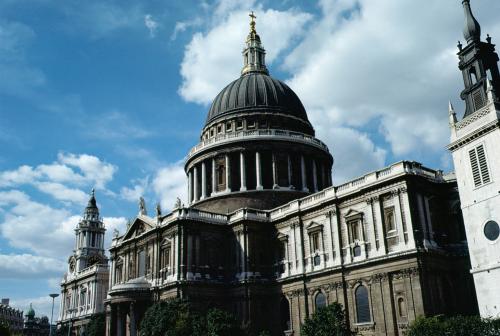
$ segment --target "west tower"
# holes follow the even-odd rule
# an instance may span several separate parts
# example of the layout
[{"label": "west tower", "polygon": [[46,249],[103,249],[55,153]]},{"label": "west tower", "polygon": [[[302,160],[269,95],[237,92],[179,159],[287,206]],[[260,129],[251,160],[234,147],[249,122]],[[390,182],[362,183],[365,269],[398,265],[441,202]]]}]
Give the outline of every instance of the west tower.
[{"label": "west tower", "polygon": [[500,107],[498,99],[500,80],[497,55],[491,38],[488,34],[485,42],[481,41],[481,29],[479,23],[473,16],[469,0],[462,0],[465,16],[464,36],[467,45],[458,44],[459,69],[462,70],[465,89],[461,92],[461,98],[465,103],[465,112],[462,119],[458,120],[453,106],[449,104],[449,119],[451,131],[451,142],[448,148],[452,154],[455,168],[471,261],[471,272],[474,278],[480,312],[483,317],[500,316],[500,289],[498,285],[500,278],[500,199],[500,153],[497,148],[500,143]]}]

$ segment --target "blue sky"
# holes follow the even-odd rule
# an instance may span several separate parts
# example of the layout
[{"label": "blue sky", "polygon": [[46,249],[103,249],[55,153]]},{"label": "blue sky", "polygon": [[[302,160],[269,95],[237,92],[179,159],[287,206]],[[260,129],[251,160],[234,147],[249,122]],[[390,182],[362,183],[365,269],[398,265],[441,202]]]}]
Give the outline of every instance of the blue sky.
[{"label": "blue sky", "polygon": [[[41,313],[49,314],[49,292],[56,292],[73,244],[73,229],[82,213],[89,191],[94,187],[109,234],[115,228],[123,231],[127,219],[137,215],[137,198],[143,194],[151,211],[157,201],[166,209],[173,205],[176,196],[184,197],[185,185],[182,162],[189,149],[196,144],[211,100],[225,85],[238,76],[241,68],[241,52],[248,29],[248,10],[256,10],[257,28],[267,52],[268,66],[272,75],[287,82],[301,98],[320,139],[327,143],[335,158],[333,178],[338,183],[402,159],[420,161],[433,168],[452,170],[449,157],[444,148],[448,140],[447,105],[450,98],[459,112],[464,108],[458,97],[462,85],[456,58],[456,41],[461,38],[463,16],[460,1],[365,0],[279,1],[236,0],[186,1],[96,1],[2,0],[0,6],[0,295],[11,298],[16,306],[25,310],[31,301]],[[495,38],[500,35],[500,25],[497,21],[500,3],[494,0],[473,1],[472,7],[483,28]]]}]

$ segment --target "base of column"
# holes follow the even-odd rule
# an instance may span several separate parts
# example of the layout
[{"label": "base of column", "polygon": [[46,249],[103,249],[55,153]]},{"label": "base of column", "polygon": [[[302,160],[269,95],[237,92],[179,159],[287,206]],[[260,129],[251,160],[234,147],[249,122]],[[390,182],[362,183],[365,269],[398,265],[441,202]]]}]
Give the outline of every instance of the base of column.
[{"label": "base of column", "polygon": [[247,191],[247,188],[246,187],[242,187],[241,186],[240,191]]},{"label": "base of column", "polygon": [[256,190],[263,190],[264,189],[263,186],[258,186],[257,185]]},{"label": "base of column", "polygon": [[307,188],[303,188],[302,191],[307,192],[309,192],[309,189]]},{"label": "base of column", "polygon": [[278,184],[274,184],[273,187],[273,189],[279,189],[280,187]]}]

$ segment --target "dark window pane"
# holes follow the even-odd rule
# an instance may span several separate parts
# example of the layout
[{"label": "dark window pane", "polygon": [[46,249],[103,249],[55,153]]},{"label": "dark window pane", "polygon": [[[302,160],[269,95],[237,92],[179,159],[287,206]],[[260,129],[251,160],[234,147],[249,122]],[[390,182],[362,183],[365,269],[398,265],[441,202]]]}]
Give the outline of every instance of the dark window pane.
[{"label": "dark window pane", "polygon": [[499,237],[500,233],[500,228],[497,222],[493,221],[488,221],[485,226],[484,229],[484,233],[487,239],[494,241]]},{"label": "dark window pane", "polygon": [[368,294],[366,287],[361,285],[356,289],[355,296],[356,303],[357,321],[359,323],[366,323],[371,321]]},{"label": "dark window pane", "polygon": [[318,293],[316,296],[315,301],[315,305],[316,309],[319,309],[326,306],[326,298],[324,294],[322,293]]}]

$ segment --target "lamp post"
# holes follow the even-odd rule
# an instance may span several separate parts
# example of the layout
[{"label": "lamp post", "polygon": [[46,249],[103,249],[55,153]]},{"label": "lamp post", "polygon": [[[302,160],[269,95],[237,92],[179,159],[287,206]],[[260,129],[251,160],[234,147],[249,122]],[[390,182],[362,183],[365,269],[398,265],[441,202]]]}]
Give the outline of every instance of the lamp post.
[{"label": "lamp post", "polygon": [[49,294],[50,297],[52,297],[52,311],[51,315],[50,328],[49,335],[52,336],[52,329],[53,318],[54,306],[54,302],[55,298],[59,296],[59,294],[55,293],[53,294]]}]

